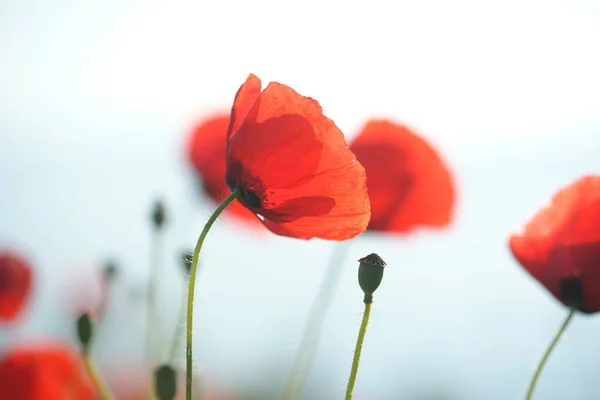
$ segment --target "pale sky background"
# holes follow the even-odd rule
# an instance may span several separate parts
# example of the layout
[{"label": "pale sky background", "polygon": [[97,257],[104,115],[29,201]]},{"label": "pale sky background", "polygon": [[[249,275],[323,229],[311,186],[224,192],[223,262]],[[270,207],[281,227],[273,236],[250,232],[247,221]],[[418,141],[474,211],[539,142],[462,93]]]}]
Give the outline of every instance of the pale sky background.
[{"label": "pale sky background", "polygon": [[[455,174],[460,195],[454,226],[445,232],[424,231],[411,237],[365,235],[351,245],[346,269],[330,313],[309,389],[313,399],[342,399],[363,305],[354,260],[377,251],[390,266],[376,296],[356,389],[357,398],[376,400],[406,399],[441,387],[447,396],[434,399],[501,400],[522,399],[535,365],[567,311],[511,259],[505,240],[560,188],[583,174],[598,173],[600,165],[600,5],[594,1],[382,1],[356,2],[328,1],[95,2],[0,1],[0,246],[14,245],[28,253],[38,270],[40,283],[32,308],[19,332],[3,332],[3,341],[45,334],[68,338],[70,327],[64,299],[101,259],[116,258],[123,268],[105,329],[97,343],[99,360],[107,376],[141,354],[144,318],[142,299],[149,260],[150,227],[148,217],[153,199],[164,197],[170,212],[163,277],[164,327],[174,327],[182,290],[177,258],[182,248],[191,248],[214,205],[198,195],[184,157],[184,138],[193,123],[215,110],[228,109],[237,89],[251,71],[266,82],[279,81],[320,102],[325,112],[351,138],[367,118],[386,117],[408,124],[437,146]],[[282,384],[297,345],[312,297],[318,287],[334,243],[315,240],[306,242],[249,232],[225,217],[208,236],[198,285],[196,331],[198,362],[230,390]],[[599,399],[600,317],[578,316],[547,366],[537,390],[537,400]]]}]

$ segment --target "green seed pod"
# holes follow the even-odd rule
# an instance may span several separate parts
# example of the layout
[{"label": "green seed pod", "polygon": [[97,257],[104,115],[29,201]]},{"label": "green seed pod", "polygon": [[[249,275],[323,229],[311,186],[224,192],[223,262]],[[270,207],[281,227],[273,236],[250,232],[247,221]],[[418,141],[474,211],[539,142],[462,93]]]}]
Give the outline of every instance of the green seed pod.
[{"label": "green seed pod", "polygon": [[83,348],[84,352],[88,351],[91,340],[93,333],[93,329],[92,322],[88,314],[83,314],[78,318],[77,323],[77,332],[78,338]]},{"label": "green seed pod", "polygon": [[165,222],[166,216],[166,211],[164,203],[160,200],[159,200],[154,204],[154,208],[152,214],[152,221],[156,229],[158,230],[162,228]]},{"label": "green seed pod", "polygon": [[155,377],[155,388],[158,400],[174,400],[176,393],[176,374],[174,369],[168,365],[162,365],[155,370],[154,379]]},{"label": "green seed pod", "polygon": [[378,288],[383,278],[384,268],[386,264],[379,255],[372,253],[358,260],[359,262],[358,278],[359,284],[365,295],[364,300],[365,303],[371,303],[372,301],[374,291]]}]

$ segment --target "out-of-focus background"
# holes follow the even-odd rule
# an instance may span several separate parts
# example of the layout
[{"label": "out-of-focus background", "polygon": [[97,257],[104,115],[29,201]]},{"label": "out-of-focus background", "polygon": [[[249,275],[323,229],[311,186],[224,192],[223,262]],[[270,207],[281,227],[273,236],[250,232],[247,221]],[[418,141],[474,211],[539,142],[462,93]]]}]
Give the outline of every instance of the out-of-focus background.
[{"label": "out-of-focus background", "polygon": [[[352,2],[210,1],[54,2],[25,0],[0,2],[0,246],[14,245],[32,258],[39,286],[19,330],[0,332],[0,343],[47,335],[72,339],[73,315],[71,293],[93,294],[93,268],[108,258],[117,261],[120,271],[103,330],[96,344],[98,361],[108,380],[142,359],[145,322],[145,301],[151,233],[151,204],[160,197],[167,205],[168,221],[160,295],[163,323],[167,334],[175,328],[184,287],[179,254],[192,246],[215,205],[203,196],[186,160],[185,143],[192,125],[214,111],[227,110],[239,85],[251,71],[264,81],[281,81],[318,101],[350,139],[368,117],[388,117],[407,124],[435,145],[453,170],[458,187],[458,203],[453,226],[445,231],[423,231],[408,237],[365,234],[352,243],[307,389],[307,399],[342,399],[362,310],[362,295],[356,281],[357,258],[377,251],[389,265],[383,284],[377,292],[355,394],[362,399],[485,400],[522,398],[536,363],[567,311],[517,265],[507,249],[507,238],[561,187],[583,174],[600,171],[600,7],[596,1],[384,1]],[[335,243],[286,239],[245,229],[231,217],[224,217],[207,238],[197,289],[195,361],[231,393],[280,389],[297,348],[310,305]],[[600,397],[598,378],[600,317],[578,315],[549,363],[536,392],[539,400],[596,399]]]}]

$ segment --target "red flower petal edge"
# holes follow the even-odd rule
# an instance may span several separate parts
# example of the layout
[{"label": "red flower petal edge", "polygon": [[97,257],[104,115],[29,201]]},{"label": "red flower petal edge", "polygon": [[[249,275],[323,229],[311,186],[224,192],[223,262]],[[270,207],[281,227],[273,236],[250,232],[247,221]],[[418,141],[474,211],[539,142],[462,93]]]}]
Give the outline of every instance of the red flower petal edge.
[{"label": "red flower petal edge", "polygon": [[231,189],[238,188],[242,191],[240,202],[254,213],[260,215],[265,226],[275,233],[280,235],[305,239],[318,238],[333,240],[345,240],[356,236],[366,229],[370,216],[370,207],[366,187],[366,177],[364,169],[347,146],[342,133],[331,120],[324,116],[317,101],[300,95],[288,86],[274,82],[269,84],[264,91],[260,92],[260,80],[251,74],[238,92],[232,110],[232,120],[227,145],[227,183]]},{"label": "red flower petal edge", "polygon": [[[216,203],[222,202],[231,192],[225,181],[226,165],[226,139],[231,117],[227,112],[213,115],[200,122],[193,130],[190,136],[187,148],[189,161],[200,180],[206,194]],[[259,222],[254,214],[237,202],[233,202],[226,210],[247,221],[252,222],[258,226]]]},{"label": "red flower petal edge", "polygon": [[368,229],[374,231],[409,232],[418,226],[443,227],[450,223],[455,202],[455,188],[451,174],[439,154],[423,139],[404,126],[387,120],[372,120],[367,122],[350,146],[367,173],[367,183],[372,215]]},{"label": "red flower petal edge", "polygon": [[594,313],[600,311],[600,176],[585,176],[559,191],[553,198],[550,205],[540,210],[526,226],[522,232],[512,235],[509,240],[509,246],[515,258],[531,275],[545,286],[559,301],[568,306],[575,303],[581,312]]},{"label": "red flower petal edge", "polygon": [[2,357],[0,361],[0,400],[16,400],[96,400],[95,390],[83,367],[76,350],[61,344],[47,344],[42,346],[18,347],[9,350]]},{"label": "red flower petal edge", "polygon": [[6,251],[0,251],[0,321],[5,322],[10,322],[16,320],[22,312],[29,298],[32,287],[32,271],[29,262],[22,256],[13,251]]}]

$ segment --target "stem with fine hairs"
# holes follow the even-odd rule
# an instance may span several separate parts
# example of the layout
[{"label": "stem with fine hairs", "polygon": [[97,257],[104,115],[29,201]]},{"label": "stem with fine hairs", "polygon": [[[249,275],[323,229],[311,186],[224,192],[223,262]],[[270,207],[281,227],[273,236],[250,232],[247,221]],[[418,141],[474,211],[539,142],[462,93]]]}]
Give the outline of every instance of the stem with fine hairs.
[{"label": "stem with fine hairs", "polygon": [[187,303],[186,340],[186,400],[192,400],[192,381],[193,359],[192,351],[193,321],[194,297],[196,274],[198,263],[202,246],[208,232],[218,217],[228,205],[241,195],[240,189],[236,188],[218,207],[211,216],[204,227],[199,237],[196,245],[194,251],[190,272]]},{"label": "stem with fine hairs", "polygon": [[348,382],[346,391],[345,400],[351,400],[353,395],[354,386],[356,381],[362,348],[369,320],[371,310],[372,300],[368,301],[366,296],[364,299],[365,308],[356,344],[354,354],[351,370],[350,377]]}]

